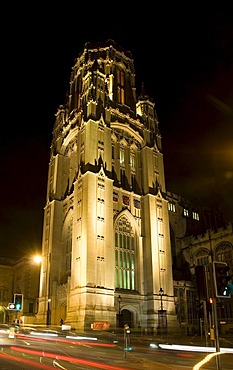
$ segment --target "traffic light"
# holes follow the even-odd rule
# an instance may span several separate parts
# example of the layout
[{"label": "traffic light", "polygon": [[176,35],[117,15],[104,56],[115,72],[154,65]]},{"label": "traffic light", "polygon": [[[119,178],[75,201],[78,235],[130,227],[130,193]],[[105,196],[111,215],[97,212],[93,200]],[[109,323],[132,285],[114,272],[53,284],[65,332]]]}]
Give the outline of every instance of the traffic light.
[{"label": "traffic light", "polygon": [[207,301],[206,304],[206,308],[208,313],[211,312],[212,312],[213,308],[213,298],[210,297]]},{"label": "traffic light", "polygon": [[15,309],[18,310],[22,310],[23,306],[23,294],[14,294],[14,299]]},{"label": "traffic light", "polygon": [[231,278],[228,273],[230,269],[230,267],[224,262],[220,262],[214,261],[213,264],[213,275],[214,281],[215,293],[216,297],[223,298],[229,298],[231,297],[230,290],[228,287],[228,283]]},{"label": "traffic light", "polygon": [[11,310],[15,310],[15,303],[8,303],[8,309]]}]

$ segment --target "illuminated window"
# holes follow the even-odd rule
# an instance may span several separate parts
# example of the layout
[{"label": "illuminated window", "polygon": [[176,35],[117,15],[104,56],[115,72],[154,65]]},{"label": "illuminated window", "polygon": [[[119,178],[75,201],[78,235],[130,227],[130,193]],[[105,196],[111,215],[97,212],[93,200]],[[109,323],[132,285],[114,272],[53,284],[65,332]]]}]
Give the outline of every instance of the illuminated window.
[{"label": "illuminated window", "polygon": [[187,217],[189,216],[189,213],[187,209],[184,209],[183,212],[184,216]]},{"label": "illuminated window", "polygon": [[135,236],[131,225],[128,219],[124,215],[116,222],[115,231],[115,284],[116,288],[131,290],[135,290]]},{"label": "illuminated window", "polygon": [[124,162],[124,158],[125,154],[124,149],[120,148],[120,163],[123,164]]},{"label": "illuminated window", "polygon": [[118,87],[117,85],[118,97],[118,102],[122,104],[124,104],[125,97],[124,92],[124,84],[125,86],[124,77],[124,72],[119,70],[117,72],[117,81]]},{"label": "illuminated window", "polygon": [[198,222],[199,220],[199,214],[196,212],[192,212],[193,219],[197,220]]},{"label": "illuminated window", "polygon": [[169,201],[168,206],[168,210],[172,212],[176,212],[176,208],[174,203],[170,203]]},{"label": "illuminated window", "polygon": [[[113,77],[112,75],[108,77],[107,76],[106,81],[108,93],[109,98],[112,100],[113,100]],[[106,70],[107,74],[110,72],[107,72],[108,66],[106,66]]]},{"label": "illuminated window", "polygon": [[132,153],[130,153],[130,164],[131,168],[133,168],[134,170],[135,166],[135,155]]}]

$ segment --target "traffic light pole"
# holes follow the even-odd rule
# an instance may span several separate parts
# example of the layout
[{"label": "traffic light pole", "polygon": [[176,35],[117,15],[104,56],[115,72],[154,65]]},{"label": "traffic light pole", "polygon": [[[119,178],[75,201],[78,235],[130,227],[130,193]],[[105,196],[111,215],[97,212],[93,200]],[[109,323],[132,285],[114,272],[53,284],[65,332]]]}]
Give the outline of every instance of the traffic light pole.
[{"label": "traffic light pole", "polygon": [[206,301],[203,301],[203,305],[204,317],[204,325],[205,337],[206,347],[208,343],[208,321],[207,312]]},{"label": "traffic light pole", "polygon": [[213,314],[213,318],[215,338],[215,343],[216,353],[218,353],[216,357],[216,369],[218,370],[222,370],[221,363],[221,359],[219,353],[220,353],[219,336],[218,326],[217,307],[217,296],[215,282],[215,269],[212,263],[211,274],[211,284],[212,296],[214,297],[213,302],[213,311],[212,309]]},{"label": "traffic light pole", "polygon": [[[218,326],[217,312],[216,301],[216,297],[213,301],[213,316],[215,331],[215,340],[216,352],[219,353],[220,353],[219,337]],[[216,358],[216,364],[217,370],[221,370],[222,369],[221,364],[221,360],[220,355],[217,355]]]},{"label": "traffic light pole", "polygon": [[[215,336],[216,352],[220,353],[219,338],[218,328],[217,307],[217,299],[219,298],[224,299],[231,298],[231,286],[228,282],[231,280],[231,276],[229,276],[229,272],[230,268],[226,262],[218,261],[213,261],[212,266],[212,291],[215,298],[213,304],[214,328],[215,326]],[[216,360],[217,370],[221,370],[221,360],[219,355],[217,355]]]}]

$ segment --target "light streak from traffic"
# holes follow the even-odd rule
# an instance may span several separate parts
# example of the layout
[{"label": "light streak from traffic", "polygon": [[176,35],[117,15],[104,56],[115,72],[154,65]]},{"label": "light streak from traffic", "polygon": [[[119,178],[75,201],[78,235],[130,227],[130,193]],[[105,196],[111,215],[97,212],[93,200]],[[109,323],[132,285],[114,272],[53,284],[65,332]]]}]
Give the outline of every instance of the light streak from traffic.
[{"label": "light streak from traffic", "polygon": [[[41,357],[55,359],[56,361],[60,360],[61,361],[71,362],[73,363],[80,364],[106,370],[127,370],[126,368],[110,365],[82,359],[80,358],[72,357],[70,356],[60,355],[48,352],[32,350],[20,347],[15,346],[11,346],[10,349],[14,351],[17,351],[21,353],[39,356]],[[51,368],[52,367],[48,368],[51,369]]]},{"label": "light streak from traffic", "polygon": [[[171,344],[172,345],[166,344],[158,344],[157,346],[162,349],[174,350],[178,351],[182,351],[201,352],[216,352],[216,348],[214,347],[196,346],[181,345]],[[223,353],[232,353],[233,355],[233,348],[220,348],[220,352]],[[153,344],[149,346],[153,347]]]},{"label": "light streak from traffic", "polygon": [[23,363],[27,365],[30,365],[33,369],[37,368],[35,369],[51,370],[53,367],[46,365],[42,363],[38,363],[31,360],[29,360],[25,358],[18,357],[8,354],[1,352],[0,353],[0,358],[5,358],[3,359],[9,360],[14,362],[18,361],[17,362]]},{"label": "light streak from traffic", "polygon": [[199,370],[203,365],[207,363],[215,356],[222,354],[224,352],[214,352],[216,353],[211,353],[209,354],[202,360],[194,366],[192,370]]},{"label": "light streak from traffic", "polygon": [[117,344],[113,343],[114,344],[108,343],[102,343],[96,342],[97,338],[89,337],[84,337],[66,336],[65,338],[49,336],[50,337],[43,338],[43,335],[35,336],[33,332],[33,335],[21,334],[17,334],[17,338],[25,341],[27,339],[43,342],[44,341],[53,341],[66,343],[70,344],[71,343],[73,344],[82,346],[83,345],[97,346],[102,347],[112,347],[112,348],[117,346]]}]

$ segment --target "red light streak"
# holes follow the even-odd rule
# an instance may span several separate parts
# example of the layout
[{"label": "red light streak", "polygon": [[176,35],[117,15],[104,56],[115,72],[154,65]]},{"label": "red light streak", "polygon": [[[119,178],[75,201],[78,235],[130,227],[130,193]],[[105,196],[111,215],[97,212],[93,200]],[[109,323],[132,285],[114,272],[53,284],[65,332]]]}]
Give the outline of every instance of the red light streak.
[{"label": "red light streak", "polygon": [[32,368],[38,368],[46,370],[50,370],[54,367],[50,366],[40,363],[36,363],[33,361],[23,358],[14,356],[0,352],[0,357],[16,362],[15,361],[22,363],[22,362],[28,365],[32,366]]},{"label": "red light streak", "polygon": [[96,367],[100,369],[111,370],[128,370],[125,368],[104,364],[99,363],[78,358],[69,356],[61,355],[56,354],[42,351],[39,351],[27,349],[23,349],[15,346],[10,346],[11,350],[17,351],[22,353],[23,352],[27,354],[29,354],[36,355],[41,357],[50,358],[58,360],[71,362],[72,360],[72,363],[81,364],[88,366]]}]

